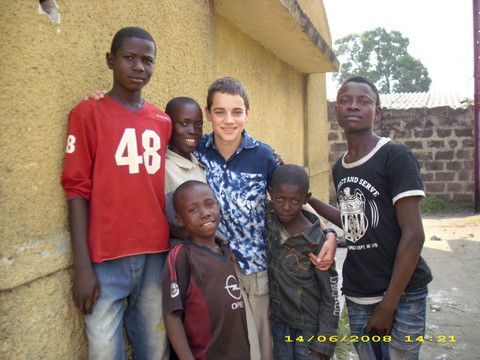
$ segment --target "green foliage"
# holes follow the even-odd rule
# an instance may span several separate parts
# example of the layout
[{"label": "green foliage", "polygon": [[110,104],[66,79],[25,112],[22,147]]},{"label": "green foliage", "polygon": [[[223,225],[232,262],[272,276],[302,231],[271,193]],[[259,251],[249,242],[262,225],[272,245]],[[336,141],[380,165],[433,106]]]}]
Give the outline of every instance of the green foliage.
[{"label": "green foliage", "polygon": [[470,98],[467,97],[462,100],[461,101],[462,105],[465,107],[471,106],[474,105],[474,100]]},{"label": "green foliage", "polygon": [[426,196],[423,200],[421,204],[421,210],[423,214],[432,214],[447,210],[451,208],[451,206],[449,203],[442,199],[434,196]]},{"label": "green foliage", "polygon": [[[352,342],[346,341],[339,341],[336,346],[335,351],[335,356],[337,360],[344,360],[351,359],[353,354],[355,354],[355,350]],[[339,320],[338,333],[338,338],[341,339],[345,336],[348,340],[350,337],[350,332],[348,316],[346,306],[344,306]]]},{"label": "green foliage", "polygon": [[388,32],[383,28],[378,28],[359,34],[352,34],[335,41],[335,52],[341,63],[340,72],[333,77],[341,84],[350,77],[360,75],[373,81],[381,93],[418,92],[424,92],[429,90],[431,82],[427,69],[421,62],[410,55],[407,50],[410,40],[397,31]]}]

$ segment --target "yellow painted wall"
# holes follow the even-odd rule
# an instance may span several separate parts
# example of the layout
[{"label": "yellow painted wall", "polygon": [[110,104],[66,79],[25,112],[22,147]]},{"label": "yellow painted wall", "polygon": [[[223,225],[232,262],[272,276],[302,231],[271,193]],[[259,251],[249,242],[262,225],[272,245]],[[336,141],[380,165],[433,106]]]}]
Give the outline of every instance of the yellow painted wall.
[{"label": "yellow painted wall", "polygon": [[[307,125],[307,75],[298,72],[216,14],[209,0],[107,0],[77,1],[57,0],[61,15],[60,26],[53,25],[46,15],[37,13],[38,2],[30,0],[0,1],[0,30],[2,34],[0,65],[0,102],[2,130],[0,134],[0,332],[0,359],[84,359],[86,348],[81,317],[75,309],[71,300],[71,258],[64,195],[59,183],[64,153],[64,144],[68,111],[93,89],[108,89],[112,78],[104,59],[114,33],[123,26],[135,25],[143,27],[152,33],[157,42],[157,62],[155,72],[145,90],[145,98],[162,108],[172,96],[194,96],[203,107],[208,86],[218,76],[233,75],[245,83],[250,92],[252,113],[247,129],[253,135],[270,144],[282,154],[286,160],[313,168],[307,145],[305,129],[315,125],[312,121]],[[324,93],[316,97],[323,112]],[[317,83],[317,89],[324,91],[324,85]],[[323,151],[321,161],[328,161]]]},{"label": "yellow painted wall", "polygon": [[260,140],[270,145],[283,157],[286,162],[304,165],[304,131],[303,127],[304,119],[304,75],[279,59],[269,51],[243,33],[231,26],[229,22],[219,15],[215,14],[216,64],[216,77],[230,75],[239,79],[246,85],[249,95],[251,114],[247,127],[249,133]]}]

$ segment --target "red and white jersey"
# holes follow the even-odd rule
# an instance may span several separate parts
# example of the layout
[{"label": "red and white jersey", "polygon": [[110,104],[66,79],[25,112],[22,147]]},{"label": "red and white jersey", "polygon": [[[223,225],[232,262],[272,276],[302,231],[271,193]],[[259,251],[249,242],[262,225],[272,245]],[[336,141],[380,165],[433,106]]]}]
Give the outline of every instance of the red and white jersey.
[{"label": "red and white jersey", "polygon": [[138,254],[159,252],[168,250],[168,224],[165,214],[165,151],[171,135],[171,120],[164,112],[146,102],[142,108],[134,112],[106,95],[102,100],[87,100],[80,103],[70,112],[68,133],[62,183],[68,199],[81,198],[89,200],[89,215],[88,244],[91,261],[96,262]]}]

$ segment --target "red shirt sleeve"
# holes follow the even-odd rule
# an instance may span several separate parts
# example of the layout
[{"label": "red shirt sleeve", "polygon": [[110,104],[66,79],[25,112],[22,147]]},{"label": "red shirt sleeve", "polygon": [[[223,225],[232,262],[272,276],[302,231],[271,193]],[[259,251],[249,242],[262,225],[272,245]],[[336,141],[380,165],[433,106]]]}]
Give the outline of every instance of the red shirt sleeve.
[{"label": "red shirt sleeve", "polygon": [[92,188],[92,175],[97,143],[95,128],[92,115],[93,109],[91,105],[89,106],[88,102],[82,102],[70,112],[69,117],[68,133],[67,137],[64,162],[64,167],[61,182],[68,199],[79,198],[90,199]]},{"label": "red shirt sleeve", "polygon": [[167,260],[163,270],[162,279],[162,298],[163,314],[167,315],[175,311],[184,311],[184,304],[189,284],[190,272],[190,268],[185,245],[179,244],[170,250]]}]

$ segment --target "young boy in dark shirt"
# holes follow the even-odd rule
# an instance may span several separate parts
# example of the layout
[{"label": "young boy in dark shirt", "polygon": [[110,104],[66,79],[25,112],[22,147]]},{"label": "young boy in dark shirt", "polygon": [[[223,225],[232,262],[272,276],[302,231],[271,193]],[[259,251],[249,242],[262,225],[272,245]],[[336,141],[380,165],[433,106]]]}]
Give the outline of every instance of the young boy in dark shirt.
[{"label": "young boy in dark shirt", "polygon": [[215,235],[220,221],[220,211],[212,190],[208,185],[200,181],[190,180],[180,185],[175,191],[173,200],[177,216],[177,223],[189,232],[190,239],[174,247],[170,252],[163,273],[163,311],[168,338],[180,360],[194,359],[223,360],[245,360],[250,358],[250,349],[248,338],[244,304],[239,285],[232,263],[232,256],[227,246],[217,239]]},{"label": "young boy in dark shirt", "polygon": [[333,176],[340,210],[314,199],[309,202],[318,213],[330,221],[343,228],[348,247],[348,253],[343,268],[343,293],[346,297],[351,332],[353,336],[371,335],[371,341],[362,341],[354,344],[361,359],[418,359],[421,342],[408,340],[424,336],[425,329],[427,285],[432,279],[430,269],[420,255],[424,239],[420,208],[421,199],[425,196],[416,159],[407,147],[376,135],[373,130],[373,125],[380,115],[380,101],[378,91],[373,83],[362,77],[352,77],[343,84],[338,92],[336,109],[337,121],[344,131],[349,150],[333,166]]},{"label": "young boy in dark shirt", "polygon": [[321,271],[310,262],[309,255],[318,253],[325,241],[325,234],[329,229],[322,231],[318,216],[301,209],[310,196],[308,175],[304,169],[296,165],[281,165],[274,172],[269,190],[271,201],[267,207],[268,252],[268,266],[270,290],[270,313],[274,346],[274,360],[330,359],[336,345],[328,339],[337,334],[339,314],[337,283],[338,279],[334,264],[326,271]]}]

